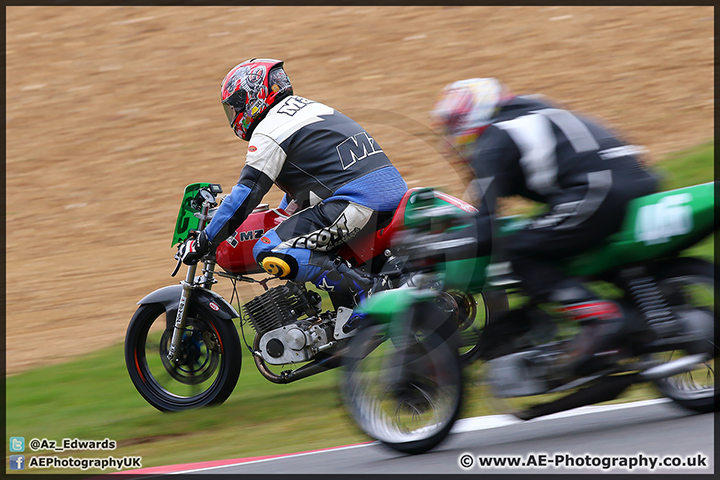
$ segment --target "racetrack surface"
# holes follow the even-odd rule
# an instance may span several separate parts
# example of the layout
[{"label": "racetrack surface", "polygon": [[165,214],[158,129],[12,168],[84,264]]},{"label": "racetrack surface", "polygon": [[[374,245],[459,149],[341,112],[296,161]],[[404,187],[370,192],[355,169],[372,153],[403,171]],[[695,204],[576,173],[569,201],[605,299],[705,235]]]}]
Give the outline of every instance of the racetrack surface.
[{"label": "racetrack surface", "polygon": [[[318,451],[265,458],[217,462],[218,466],[189,464],[181,467],[154,468],[126,473],[154,474],[163,472],[205,474],[425,474],[501,473],[526,474],[580,473],[585,474],[610,473],[637,473],[714,474],[714,414],[699,415],[690,413],[663,399],[615,405],[585,407],[525,422],[503,415],[461,420],[456,424],[452,434],[436,449],[425,454],[413,456],[402,455],[374,442]],[[520,457],[524,462],[538,464],[524,467],[479,467],[477,459],[480,455],[485,458]],[[656,458],[660,460],[675,456],[685,461],[705,457],[706,466],[650,467],[649,459]],[[608,462],[613,458],[642,462],[633,468],[619,466],[603,470],[603,461]],[[464,469],[459,463],[463,454],[474,457],[472,466]],[[547,458],[547,466],[540,466],[541,458]],[[590,462],[590,467],[580,466],[583,461]]]}]

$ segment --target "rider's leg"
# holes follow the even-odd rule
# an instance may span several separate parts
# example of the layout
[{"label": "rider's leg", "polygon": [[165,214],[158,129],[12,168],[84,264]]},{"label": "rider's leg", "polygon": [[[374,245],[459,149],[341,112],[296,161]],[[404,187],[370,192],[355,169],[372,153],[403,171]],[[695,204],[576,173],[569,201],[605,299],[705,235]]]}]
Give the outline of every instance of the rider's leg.
[{"label": "rider's leg", "polygon": [[577,255],[600,244],[603,240],[620,228],[627,200],[608,194],[597,204],[591,213],[582,207],[593,197],[589,193],[579,199],[570,197],[544,215],[538,217],[527,227],[507,239],[506,246],[513,271],[521,280],[521,285],[535,303],[559,302],[561,312],[578,321],[582,331],[570,344],[569,356],[571,361],[568,366],[572,374],[583,375],[603,365],[602,359],[611,357],[613,343],[616,339],[624,322],[624,316],[621,308],[616,302],[601,299],[578,280],[564,274],[557,265],[565,258]]},{"label": "rider's leg", "polygon": [[617,302],[600,298],[575,278],[564,276],[554,265],[535,259],[526,258],[514,262],[515,271],[522,280],[523,288],[536,303],[552,302],[559,304],[557,311],[580,324],[580,333],[571,340],[566,350],[567,360],[562,366],[569,374],[580,376],[587,375],[604,367],[617,351],[615,344],[621,334],[625,319],[624,311]]},{"label": "rider's leg", "polygon": [[318,288],[331,292],[349,292],[359,303],[373,287],[374,283],[373,277],[355,269],[336,255],[337,248],[357,235],[374,231],[378,213],[368,208],[345,200],[320,203],[295,214],[283,222],[277,227],[268,231],[255,245],[253,253],[259,264],[268,272],[278,277],[299,282],[313,282]]}]

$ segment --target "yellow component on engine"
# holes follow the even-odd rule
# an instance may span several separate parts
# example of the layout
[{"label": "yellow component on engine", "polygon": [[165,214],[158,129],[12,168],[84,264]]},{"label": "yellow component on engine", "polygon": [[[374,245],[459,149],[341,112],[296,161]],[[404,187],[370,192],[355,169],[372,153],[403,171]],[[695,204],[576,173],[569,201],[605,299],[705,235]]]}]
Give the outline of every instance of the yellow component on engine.
[{"label": "yellow component on engine", "polygon": [[268,256],[262,260],[261,264],[264,270],[265,270],[270,274],[280,278],[282,278],[290,274],[291,269],[288,263],[281,259],[277,257]]}]

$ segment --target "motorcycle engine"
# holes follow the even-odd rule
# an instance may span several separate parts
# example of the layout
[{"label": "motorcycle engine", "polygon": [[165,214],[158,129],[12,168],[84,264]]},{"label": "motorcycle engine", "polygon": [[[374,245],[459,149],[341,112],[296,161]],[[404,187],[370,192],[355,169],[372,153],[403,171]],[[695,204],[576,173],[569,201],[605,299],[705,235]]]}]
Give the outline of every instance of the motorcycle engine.
[{"label": "motorcycle engine", "polygon": [[263,358],[268,364],[279,365],[308,361],[318,352],[317,348],[329,343],[333,337],[332,318],[323,319],[319,317],[322,299],[317,292],[307,291],[304,287],[289,281],[287,284],[269,289],[243,306],[245,312],[260,339],[259,348]]}]

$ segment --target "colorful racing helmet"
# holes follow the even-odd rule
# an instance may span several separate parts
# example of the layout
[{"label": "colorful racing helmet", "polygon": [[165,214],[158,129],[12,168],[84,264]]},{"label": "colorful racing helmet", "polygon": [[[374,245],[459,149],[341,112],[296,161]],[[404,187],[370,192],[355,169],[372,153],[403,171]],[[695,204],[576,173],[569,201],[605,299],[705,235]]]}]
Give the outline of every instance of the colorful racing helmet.
[{"label": "colorful racing helmet", "polygon": [[237,136],[245,140],[249,139],[256,125],[273,105],[288,95],[292,95],[293,91],[290,81],[284,70],[282,61],[271,59],[259,59],[255,58],[243,62],[234,67],[225,77],[222,82],[221,91],[222,104],[230,124]]},{"label": "colorful racing helmet", "polygon": [[491,122],[492,118],[497,112],[504,102],[510,100],[513,96],[509,89],[501,82],[494,78],[473,78],[454,82],[445,86],[440,93],[431,113],[433,123],[447,139],[452,147],[462,156],[466,154],[468,146],[475,142]]}]

